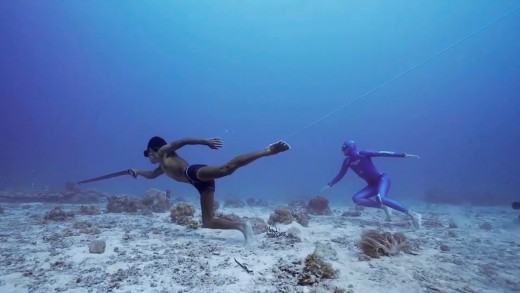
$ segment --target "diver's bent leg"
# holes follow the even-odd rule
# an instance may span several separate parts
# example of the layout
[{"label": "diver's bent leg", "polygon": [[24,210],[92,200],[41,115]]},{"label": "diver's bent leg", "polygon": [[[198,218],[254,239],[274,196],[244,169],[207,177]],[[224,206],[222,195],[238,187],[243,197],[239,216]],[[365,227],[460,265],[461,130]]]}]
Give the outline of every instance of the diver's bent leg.
[{"label": "diver's bent leg", "polygon": [[227,219],[219,218],[215,218],[213,213],[214,201],[214,190],[206,190],[200,194],[200,199],[202,214],[202,220],[204,228],[215,229],[233,229],[238,230],[243,233],[245,239],[247,240],[248,236],[246,232],[246,225],[243,223],[232,221]]},{"label": "diver's bent leg", "polygon": [[408,208],[404,207],[403,205],[396,201],[388,198],[383,198],[382,201],[383,205],[386,206],[387,206],[393,209],[401,212],[405,214],[408,214],[409,211]]},{"label": "diver's bent leg", "polygon": [[352,199],[355,204],[367,207],[379,208],[380,204],[368,198],[375,196],[374,195],[376,194],[377,190],[374,186],[369,185],[364,188],[355,194]]},{"label": "diver's bent leg", "polygon": [[389,207],[393,209],[401,212],[407,215],[412,221],[415,228],[418,229],[421,227],[422,216],[418,213],[410,211],[409,209],[403,206],[403,205],[396,201],[388,198],[383,198],[383,205]]},{"label": "diver's bent leg", "polygon": [[384,175],[379,178],[379,181],[377,187],[377,194],[374,199],[378,202],[385,213],[386,219],[387,221],[391,221],[391,212],[390,207],[385,204],[384,202],[387,195],[389,191],[391,185],[391,181],[389,177],[385,175]]},{"label": "diver's bent leg", "polygon": [[375,200],[378,201],[382,206],[383,204],[383,200],[387,195],[391,186],[391,181],[389,177],[385,175],[384,175],[380,177],[377,187],[377,194]]}]

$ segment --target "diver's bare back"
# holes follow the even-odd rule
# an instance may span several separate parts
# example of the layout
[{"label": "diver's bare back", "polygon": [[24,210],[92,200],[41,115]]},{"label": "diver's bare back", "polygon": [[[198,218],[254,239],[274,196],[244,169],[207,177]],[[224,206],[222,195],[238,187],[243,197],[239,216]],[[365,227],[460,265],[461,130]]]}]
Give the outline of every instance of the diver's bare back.
[{"label": "diver's bare back", "polygon": [[182,158],[175,153],[172,152],[164,156],[164,157],[161,161],[161,167],[165,174],[171,178],[177,181],[181,182],[190,183],[186,177],[184,171],[188,167],[188,163]]}]

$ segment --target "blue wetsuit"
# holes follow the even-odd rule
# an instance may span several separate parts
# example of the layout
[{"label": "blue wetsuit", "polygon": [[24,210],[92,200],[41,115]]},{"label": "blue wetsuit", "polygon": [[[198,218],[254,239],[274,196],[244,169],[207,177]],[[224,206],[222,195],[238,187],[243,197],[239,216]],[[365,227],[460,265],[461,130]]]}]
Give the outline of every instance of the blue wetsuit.
[{"label": "blue wetsuit", "polygon": [[[333,180],[327,184],[331,187],[342,179],[350,167],[358,176],[367,182],[367,186],[358,192],[353,197],[354,203],[362,206],[380,208],[384,205],[407,214],[409,210],[396,201],[386,197],[391,185],[391,180],[386,174],[378,171],[372,161],[372,157],[406,157],[406,153],[399,153],[384,151],[357,151],[354,141],[348,141],[343,145],[342,150],[346,157],[339,172]],[[375,197],[379,194],[380,198]]]}]

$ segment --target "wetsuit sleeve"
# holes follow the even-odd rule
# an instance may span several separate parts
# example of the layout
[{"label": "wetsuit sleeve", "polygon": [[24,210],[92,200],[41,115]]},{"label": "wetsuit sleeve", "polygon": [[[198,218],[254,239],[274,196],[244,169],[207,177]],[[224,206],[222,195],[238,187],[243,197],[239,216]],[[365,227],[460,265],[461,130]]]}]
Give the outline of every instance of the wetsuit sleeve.
[{"label": "wetsuit sleeve", "polygon": [[360,154],[365,156],[372,157],[402,157],[402,158],[406,157],[406,153],[399,153],[388,151],[372,151],[362,150],[364,151],[360,151]]},{"label": "wetsuit sleeve", "polygon": [[339,172],[332,181],[331,181],[327,184],[331,187],[342,179],[346,173],[349,167],[349,164],[350,158],[346,158],[343,162],[342,166]]}]

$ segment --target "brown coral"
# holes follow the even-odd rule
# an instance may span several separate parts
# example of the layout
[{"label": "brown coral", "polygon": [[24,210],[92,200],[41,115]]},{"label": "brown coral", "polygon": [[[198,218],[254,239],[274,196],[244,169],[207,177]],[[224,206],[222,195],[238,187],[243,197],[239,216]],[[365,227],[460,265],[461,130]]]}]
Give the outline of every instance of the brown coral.
[{"label": "brown coral", "polygon": [[329,207],[329,203],[328,199],[325,198],[320,196],[317,196],[309,201],[307,208],[309,214],[320,215],[330,215],[331,211]]},{"label": "brown coral", "polygon": [[146,208],[139,200],[125,196],[111,196],[107,198],[108,202],[107,207],[107,212],[112,213],[133,213],[142,212],[146,210]]},{"label": "brown coral", "polygon": [[101,212],[97,207],[92,205],[89,206],[83,205],[82,204],[77,212],[77,214],[84,215],[97,215],[101,214]]},{"label": "brown coral", "polygon": [[296,222],[304,227],[308,227],[309,221],[309,217],[306,211],[305,210],[301,210],[297,211],[298,210],[293,210],[292,213],[293,216],[296,220]]},{"label": "brown coral", "polygon": [[54,209],[45,214],[44,219],[44,220],[49,221],[64,221],[75,217],[73,212],[67,212],[63,211],[60,207],[55,207]]},{"label": "brown coral", "polygon": [[180,204],[173,206],[171,210],[170,211],[170,215],[171,221],[177,224],[186,226],[191,224],[192,218],[195,212],[195,208],[189,204],[185,203],[180,203]]},{"label": "brown coral", "polygon": [[141,203],[153,212],[159,213],[163,213],[168,211],[171,207],[170,200],[171,192],[167,191],[163,191],[153,188],[147,191],[144,198],[141,201]]},{"label": "brown coral", "polygon": [[286,209],[276,209],[273,214],[271,214],[269,219],[268,220],[268,224],[270,225],[274,225],[277,223],[286,224],[290,224],[294,219],[294,218],[290,210]]},{"label": "brown coral", "polygon": [[361,239],[356,245],[364,254],[370,257],[374,258],[378,258],[382,256],[393,256],[399,254],[401,251],[408,254],[414,254],[411,252],[411,248],[404,234],[402,233],[398,233],[382,232],[374,230],[367,230],[362,234]]},{"label": "brown coral", "polygon": [[303,270],[298,279],[298,285],[305,286],[313,285],[319,282],[324,279],[332,279],[338,277],[338,270],[336,270],[328,263],[321,257],[317,253],[312,253],[306,257],[305,262],[305,266]]}]

